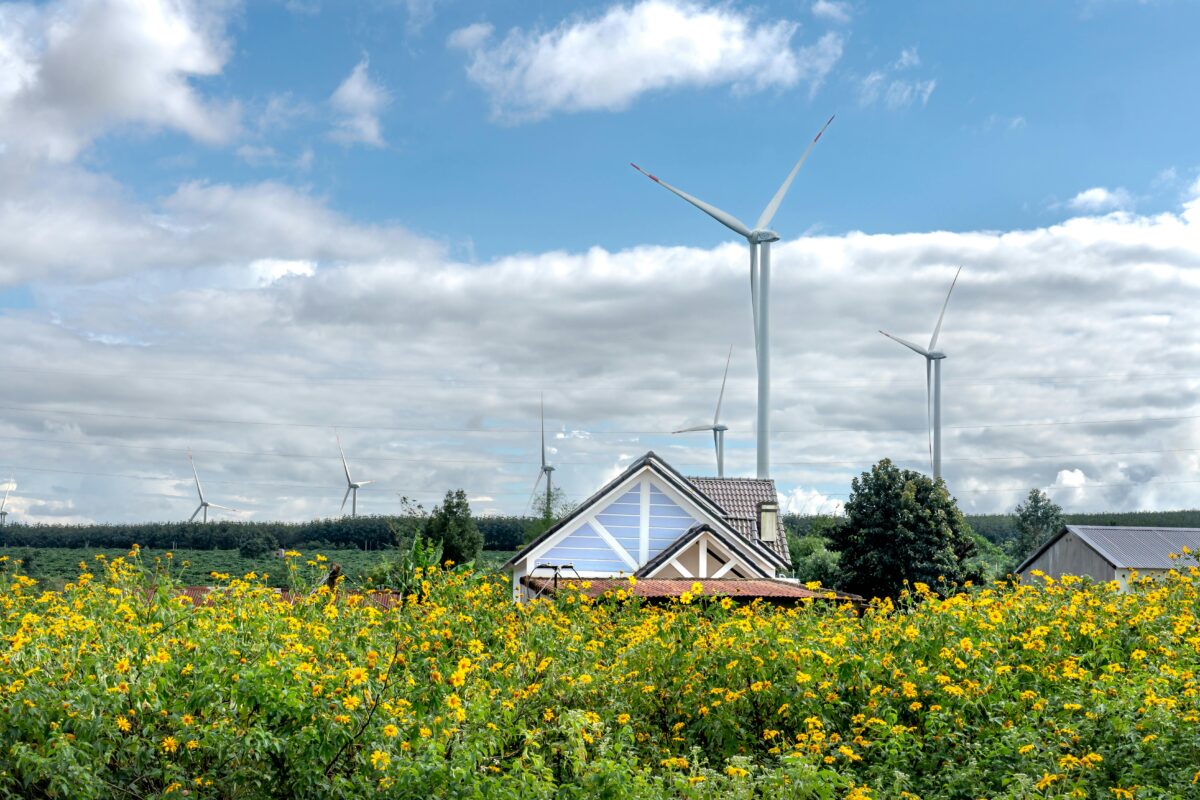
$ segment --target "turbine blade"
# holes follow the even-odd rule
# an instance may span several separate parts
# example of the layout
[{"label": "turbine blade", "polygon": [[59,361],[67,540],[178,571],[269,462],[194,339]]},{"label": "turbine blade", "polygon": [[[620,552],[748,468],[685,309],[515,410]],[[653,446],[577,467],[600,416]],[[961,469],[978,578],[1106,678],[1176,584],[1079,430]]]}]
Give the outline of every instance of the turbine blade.
[{"label": "turbine blade", "polygon": [[931,475],[933,468],[932,437],[932,396],[931,379],[932,359],[926,359],[927,387],[927,439],[931,470]]},{"label": "turbine blade", "polygon": [[528,501],[525,508],[531,508],[533,503],[534,498],[537,494],[542,480],[546,473],[544,471],[539,473],[532,490]]},{"label": "turbine blade", "polygon": [[348,467],[348,466],[340,440],[340,434],[339,435],[335,428],[335,437],[342,463],[343,463],[344,471],[348,486],[353,483]]},{"label": "turbine blade", "polygon": [[343,511],[352,490],[352,488],[348,487],[344,495],[343,501],[339,510],[339,514]]},{"label": "turbine blade", "polygon": [[708,431],[713,430],[713,425],[699,425],[701,426],[696,426],[673,431],[671,432],[674,434],[686,433],[691,432]]},{"label": "turbine blade", "polygon": [[188,522],[192,522],[201,511],[204,507],[202,503],[194,512],[189,519]]},{"label": "turbine blade", "polygon": [[932,336],[930,341],[929,348],[930,351],[935,350],[937,342],[948,303],[958,277],[961,272],[962,267],[960,266],[953,280],[949,291],[948,292]]},{"label": "turbine blade", "polygon": [[202,505],[203,505],[205,499],[203,493],[200,481],[194,463],[192,455],[189,449],[188,456],[189,462],[193,472],[198,495]]},{"label": "turbine blade", "polygon": [[758,220],[756,224],[756,229],[762,229],[769,225],[794,179],[815,145],[828,126],[830,125],[834,118],[832,115],[808,146]]},{"label": "turbine blade", "polygon": [[722,210],[676,188],[647,172],[635,164],[631,163],[633,168],[647,177],[701,210],[727,227],[745,237],[749,238],[752,234],[751,229],[735,217]]},{"label": "turbine blade", "polygon": [[917,353],[928,358],[929,354],[929,351],[919,345],[892,335],[884,331],[880,330],[879,332],[885,336],[907,347]]},{"label": "turbine blade", "polygon": [[241,512],[237,509],[213,503],[209,503],[208,506],[210,508],[214,508],[218,509],[225,510],[236,513],[240,513]]},{"label": "turbine blade", "polygon": [[371,480],[361,481],[361,480],[357,483],[358,489],[366,485],[372,484],[376,482],[375,480]]},{"label": "turbine blade", "polygon": [[714,416],[713,426],[719,425],[719,416],[723,400],[723,395],[725,390],[729,368],[731,360],[733,345],[731,345],[727,357],[727,362],[723,377],[722,383]]}]

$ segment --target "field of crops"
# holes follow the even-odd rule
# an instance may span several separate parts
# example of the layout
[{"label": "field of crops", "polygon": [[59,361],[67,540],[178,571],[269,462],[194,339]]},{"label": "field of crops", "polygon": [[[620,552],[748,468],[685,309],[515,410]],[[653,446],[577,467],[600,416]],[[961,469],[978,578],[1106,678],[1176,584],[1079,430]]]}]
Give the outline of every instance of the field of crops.
[{"label": "field of crops", "polygon": [[[211,572],[239,576],[254,571],[267,585],[281,587],[288,585],[289,576],[283,560],[270,554],[259,557],[243,557],[236,549],[182,549],[171,551],[145,549],[141,551],[143,562],[151,563],[171,552],[176,567],[175,572],[177,579],[186,584],[206,585],[212,582]],[[26,561],[23,572],[56,589],[79,574],[81,562],[93,563],[96,555],[114,558],[126,555],[126,549],[96,548],[0,548],[0,557]],[[360,584],[368,571],[383,559],[397,556],[396,550],[364,550],[356,548],[322,550],[329,560],[341,565],[344,573],[353,584]],[[506,551],[483,551],[477,563],[484,570],[498,566],[513,553]]]},{"label": "field of crops", "polygon": [[[0,795],[27,797],[189,797],[770,798],[1193,798],[1200,795],[1200,636],[1196,569],[1120,594],[1113,587],[1064,584],[978,587],[944,599],[921,585],[897,605],[877,604],[864,614],[823,602],[793,609],[738,605],[706,595],[702,586],[669,607],[643,607],[617,593],[595,601],[578,592],[517,607],[503,582],[488,575],[437,571],[421,575],[413,593],[396,604],[323,590],[290,603],[249,576],[227,580],[228,589],[195,609],[173,590],[167,565],[134,557],[101,560],[57,593],[18,575],[0,577],[0,612],[7,649],[0,657]],[[308,556],[289,556],[289,571],[306,586],[324,564]]]}]

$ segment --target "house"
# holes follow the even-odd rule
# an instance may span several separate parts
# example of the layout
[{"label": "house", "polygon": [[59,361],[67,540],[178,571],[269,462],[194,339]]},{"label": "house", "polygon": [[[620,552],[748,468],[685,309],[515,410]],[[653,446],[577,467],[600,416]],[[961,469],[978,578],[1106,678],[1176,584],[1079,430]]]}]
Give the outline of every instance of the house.
[{"label": "house", "polygon": [[1116,581],[1126,588],[1130,572],[1135,570],[1141,577],[1160,577],[1170,570],[1181,566],[1178,556],[1189,551],[1200,552],[1200,528],[1165,528],[1077,525],[1067,525],[1022,563],[1016,571],[1024,577],[1037,569],[1056,580],[1063,575],[1088,576],[1098,581]]},{"label": "house", "polygon": [[648,452],[552,527],[513,556],[501,569],[511,574],[514,599],[520,601],[551,591],[563,580],[621,579],[656,580],[638,593],[645,595],[654,586],[662,596],[679,595],[699,579],[709,593],[717,593],[723,583],[729,583],[730,595],[750,584],[732,584],[736,581],[759,581],[760,597],[783,591],[779,584],[802,589],[794,582],[778,581],[777,577],[791,568],[774,482],[768,479],[722,478],[686,478],[653,452]]}]

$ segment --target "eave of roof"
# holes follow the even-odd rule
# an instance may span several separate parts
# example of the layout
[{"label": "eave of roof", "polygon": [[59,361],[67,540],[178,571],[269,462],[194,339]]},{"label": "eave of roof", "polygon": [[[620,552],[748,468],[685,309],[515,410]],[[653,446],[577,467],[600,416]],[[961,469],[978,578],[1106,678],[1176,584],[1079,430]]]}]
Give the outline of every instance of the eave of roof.
[{"label": "eave of roof", "polygon": [[[707,532],[731,550],[738,553],[742,548],[738,545],[747,546],[753,551],[753,541],[737,535],[738,542],[733,542],[726,536],[707,523],[697,523],[691,527],[682,535],[639,568],[635,574],[640,580],[643,575],[649,575],[672,558],[678,552],[701,534]],[[751,563],[747,565],[762,574],[764,578],[770,578],[756,564]]]}]

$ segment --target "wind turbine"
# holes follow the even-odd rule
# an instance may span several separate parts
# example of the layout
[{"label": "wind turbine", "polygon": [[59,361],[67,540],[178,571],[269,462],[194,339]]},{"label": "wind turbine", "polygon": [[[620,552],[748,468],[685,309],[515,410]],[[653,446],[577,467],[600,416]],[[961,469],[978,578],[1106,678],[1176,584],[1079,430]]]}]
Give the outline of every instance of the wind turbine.
[{"label": "wind turbine", "polygon": [[531,493],[530,505],[544,477],[546,484],[546,491],[544,512],[547,517],[551,514],[552,494],[552,474],[556,468],[547,462],[546,455],[544,424],[544,396],[540,403],[541,457],[541,465],[538,477]]},{"label": "wind turbine", "polygon": [[881,330],[880,333],[907,347],[925,358],[926,362],[927,392],[927,421],[930,439],[930,454],[934,480],[941,478],[941,363],[947,356],[936,348],[943,320],[949,300],[961,270],[960,266],[953,280],[927,348],[892,335]]},{"label": "wind turbine", "polygon": [[701,210],[748,240],[750,251],[750,272],[758,380],[757,415],[757,478],[768,478],[770,469],[769,446],[770,374],[769,320],[770,304],[770,244],[780,239],[779,235],[768,227],[798,172],[822,134],[833,120],[832,115],[808,146],[787,177],[758,219],[753,229],[735,217],[661,180],[635,164],[630,164],[639,172]]},{"label": "wind turbine", "polygon": [[203,513],[202,522],[206,523],[208,510],[210,507],[229,511],[237,513],[236,509],[209,502],[205,498],[192,455],[189,450],[188,457],[194,476],[199,499],[199,505],[187,522],[193,522],[197,515]]},{"label": "wind turbine", "polygon": [[703,431],[712,431],[713,434],[717,465],[717,473],[719,478],[724,478],[724,435],[728,428],[718,422],[732,353],[732,345],[731,345],[724,374],[712,425],[701,425],[673,431],[674,434]]},{"label": "wind turbine", "polygon": [[11,477],[6,483],[3,499],[0,499],[0,527],[5,526],[8,513],[6,509],[7,501],[11,492],[15,485],[15,480]]},{"label": "wind turbine", "polygon": [[371,484],[375,482],[374,480],[362,481],[355,481],[352,479],[340,440],[340,436],[335,429],[335,436],[342,462],[347,483],[347,489],[341,505],[340,511],[343,511],[348,498],[352,498],[352,517],[356,517],[357,490],[363,486]]}]

